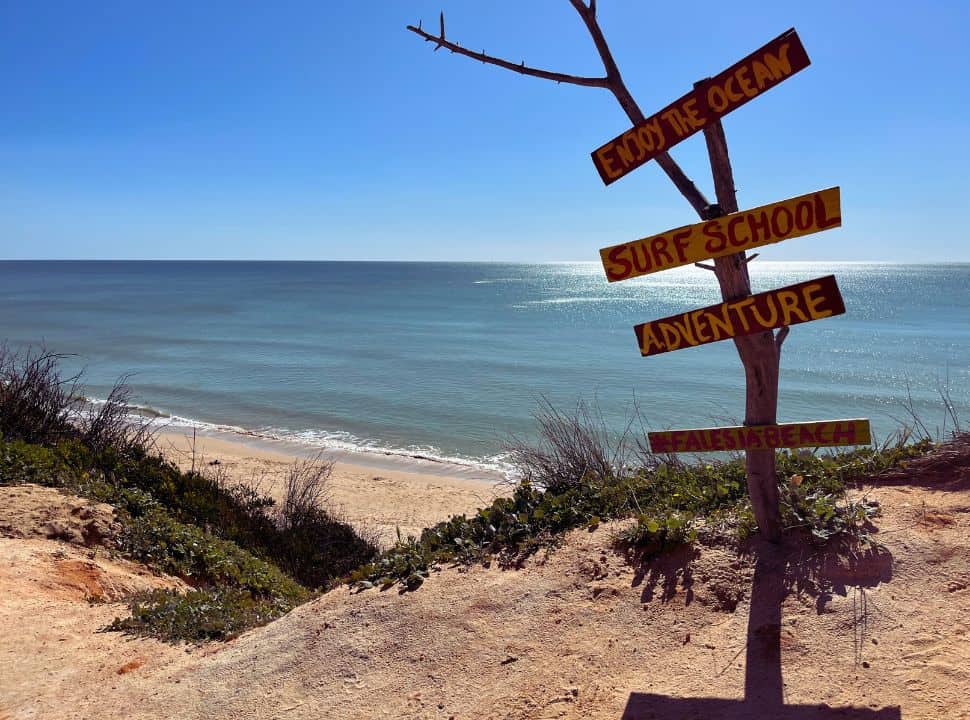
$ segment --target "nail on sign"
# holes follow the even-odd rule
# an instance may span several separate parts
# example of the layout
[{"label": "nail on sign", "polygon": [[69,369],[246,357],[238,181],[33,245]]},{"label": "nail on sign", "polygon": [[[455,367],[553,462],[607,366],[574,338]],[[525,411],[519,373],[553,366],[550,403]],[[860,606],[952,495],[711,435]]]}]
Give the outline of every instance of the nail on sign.
[{"label": "nail on sign", "polygon": [[608,185],[649,161],[668,149],[790,77],[811,64],[807,54],[795,30],[791,29],[718,75],[701,82],[690,92],[621,135],[591,153],[593,161],[604,183]]},{"label": "nail on sign", "polygon": [[642,356],[648,356],[824,318],[845,313],[845,307],[834,276],[825,277],[761,293],[638,325],[634,327]]},{"label": "nail on sign", "polygon": [[700,452],[746,450],[762,450],[785,448],[866,445],[871,443],[869,419],[846,419],[776,425],[740,426],[656,432],[647,433],[652,453],[658,454],[684,452]]},{"label": "nail on sign", "polygon": [[736,213],[600,250],[601,257],[608,281],[615,282],[689,264],[707,259],[720,257],[841,226],[840,193],[838,186],[783,201]]}]

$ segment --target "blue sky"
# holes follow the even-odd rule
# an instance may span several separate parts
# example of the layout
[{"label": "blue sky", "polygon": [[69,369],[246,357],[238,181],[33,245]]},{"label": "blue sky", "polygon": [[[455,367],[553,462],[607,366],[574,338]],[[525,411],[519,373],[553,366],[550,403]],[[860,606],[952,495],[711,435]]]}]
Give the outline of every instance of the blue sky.
[{"label": "blue sky", "polygon": [[[602,69],[586,30],[566,0],[310,2],[34,2],[11,0],[0,5],[0,258],[377,259],[434,260],[597,260],[597,249],[696,221],[696,216],[653,162],[605,188],[590,161],[589,152],[630,126],[607,91],[546,83],[438,51],[403,28],[419,19],[433,28],[443,8],[449,36],[467,46],[550,69],[597,76]],[[783,2],[665,3],[600,0],[599,18],[629,87],[647,115],[685,93],[696,79],[717,73],[793,25],[813,60],[809,68],[724,119],[742,209],[840,184],[845,227],[768,247],[763,257],[780,260],[970,261],[965,215],[970,146],[970,55],[966,43],[970,3]],[[708,195],[713,195],[703,141],[699,134],[673,149],[673,156]]]}]

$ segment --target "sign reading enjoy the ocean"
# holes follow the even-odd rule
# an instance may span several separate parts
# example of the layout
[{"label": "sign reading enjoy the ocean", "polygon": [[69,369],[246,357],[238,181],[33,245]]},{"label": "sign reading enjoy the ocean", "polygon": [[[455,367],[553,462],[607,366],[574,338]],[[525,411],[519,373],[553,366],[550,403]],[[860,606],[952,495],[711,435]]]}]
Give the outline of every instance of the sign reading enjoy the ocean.
[{"label": "sign reading enjoy the ocean", "polygon": [[767,205],[719,217],[708,221],[668,231],[661,234],[602,249],[600,253],[608,281],[615,282],[685,265],[702,260],[720,257],[841,226],[840,192],[838,186]]},{"label": "sign reading enjoy the ocean", "polygon": [[604,183],[608,185],[690,136],[807,67],[811,63],[797,33],[792,28],[718,75],[697,84],[693,90],[591,153],[593,161]]},{"label": "sign reading enjoy the ocean", "polygon": [[824,318],[845,313],[845,306],[833,275],[800,283],[634,326],[642,356],[648,356]]}]

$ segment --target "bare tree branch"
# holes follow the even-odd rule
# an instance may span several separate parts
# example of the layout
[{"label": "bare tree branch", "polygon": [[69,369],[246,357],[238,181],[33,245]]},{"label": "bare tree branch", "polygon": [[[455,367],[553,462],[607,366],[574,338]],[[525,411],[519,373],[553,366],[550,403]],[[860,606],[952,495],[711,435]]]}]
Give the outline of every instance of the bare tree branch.
[{"label": "bare tree branch", "polygon": [[776,351],[780,354],[782,346],[790,331],[790,326],[784,326],[779,329],[775,337],[775,345]]},{"label": "bare tree branch", "polygon": [[[596,1],[591,0],[588,6],[581,0],[568,0],[580,16],[592,38],[603,63],[606,77],[586,77],[554,72],[526,66],[523,62],[518,64],[493,56],[468,50],[445,39],[443,12],[440,17],[440,32],[437,36],[423,30],[420,26],[407,25],[407,29],[436,44],[435,50],[445,47],[455,53],[525,75],[562,83],[591,87],[600,87],[610,90],[632,123],[636,125],[644,121],[645,116],[626,87],[615,61],[596,18]],[[705,211],[709,204],[702,193],[667,152],[662,152],[654,159],[702,219],[706,218]]]},{"label": "bare tree branch", "polygon": [[445,36],[445,29],[443,11],[440,11],[440,41],[433,50],[435,52],[441,48],[443,44]]},{"label": "bare tree branch", "polygon": [[711,271],[716,273],[716,268],[715,266],[699,262],[695,262],[694,265],[698,268]]},{"label": "bare tree branch", "polygon": [[609,88],[608,77],[585,77],[549,71],[528,66],[523,63],[517,64],[504,59],[467,49],[445,39],[443,13],[441,19],[441,34],[436,36],[416,26],[408,25],[407,29],[419,35],[427,41],[436,43],[435,50],[444,47],[455,53],[489,64],[495,65],[517,73],[557,82],[592,87]]},{"label": "bare tree branch", "polygon": [[[646,120],[644,114],[626,87],[611,51],[595,16],[595,3],[591,1],[589,8],[580,0],[569,0],[585,24],[601,58],[609,81],[608,89],[612,92],[632,123],[636,125]],[[667,152],[663,152],[654,159],[702,219],[705,217],[705,210],[709,204],[706,198]]]},{"label": "bare tree branch", "polygon": [[635,124],[644,120],[644,115],[623,82],[621,75],[600,27],[595,17],[595,9],[587,6],[580,0],[569,0],[585,24],[603,63],[609,83],[607,87],[611,90],[626,113]]},{"label": "bare tree branch", "polygon": [[753,253],[745,258],[745,264],[749,263],[756,258],[759,257],[760,253]]}]

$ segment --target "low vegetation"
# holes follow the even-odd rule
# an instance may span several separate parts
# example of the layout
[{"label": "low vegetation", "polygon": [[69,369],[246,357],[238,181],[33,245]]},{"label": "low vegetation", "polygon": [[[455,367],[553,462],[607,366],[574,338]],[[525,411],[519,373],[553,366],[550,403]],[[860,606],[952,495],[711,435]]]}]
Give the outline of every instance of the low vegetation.
[{"label": "low vegetation", "polygon": [[[497,561],[505,565],[517,563],[539,548],[555,543],[565,530],[586,526],[592,528],[607,520],[633,519],[616,539],[619,544],[647,556],[692,540],[701,532],[744,541],[756,528],[746,491],[744,463],[740,456],[727,462],[700,462],[688,465],[671,456],[653,457],[640,445],[625,447],[627,436],[614,441],[584,407],[570,416],[544,403],[537,418],[541,434],[539,444],[515,444],[509,454],[520,478],[509,497],[500,498],[471,516],[459,515],[423,531],[420,537],[401,539],[374,562],[358,569],[351,578],[358,586],[387,588],[399,583],[403,591],[418,588],[435,568],[447,564]],[[934,445],[928,438],[912,443],[906,434],[879,448],[865,447],[842,453],[779,452],[777,464],[781,485],[783,519],[789,532],[803,532],[814,542],[824,542],[835,535],[851,533],[867,541],[869,521],[878,511],[876,504],[849,500],[846,492],[862,479],[928,452]]]},{"label": "low vegetation", "polygon": [[324,462],[296,464],[289,472],[284,501],[279,505],[250,488],[230,485],[216,473],[183,472],[154,452],[148,427],[130,422],[127,387],[120,383],[99,408],[86,406],[77,377],[62,379],[58,371],[59,356],[33,349],[17,355],[2,347],[0,357],[0,484],[34,483],[57,487],[116,507],[123,531],[115,540],[117,553],[187,581],[194,589],[186,594],[164,591],[131,599],[132,616],[114,621],[112,629],[158,635],[170,640],[222,639],[282,615],[377,554],[376,545],[327,511],[322,501],[332,466]]}]

